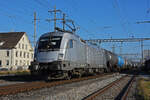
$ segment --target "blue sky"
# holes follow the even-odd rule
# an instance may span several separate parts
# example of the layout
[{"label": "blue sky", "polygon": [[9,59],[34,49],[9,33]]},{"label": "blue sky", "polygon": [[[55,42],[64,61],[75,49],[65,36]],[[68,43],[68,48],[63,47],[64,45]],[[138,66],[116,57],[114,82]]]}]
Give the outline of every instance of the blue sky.
[{"label": "blue sky", "polygon": [[[40,20],[37,24],[37,35],[38,37],[42,34],[49,31],[50,30],[52,30],[52,22],[51,24],[45,21],[47,19],[51,17],[52,19],[52,15],[47,11],[53,9],[56,4],[57,9],[60,9],[67,14],[68,18],[72,19],[74,20],[77,27],[80,27],[80,30],[77,31],[77,34],[81,36],[83,39],[108,38],[128,38],[133,36],[136,37],[150,37],[150,23],[140,24],[136,24],[137,21],[141,21],[150,20],[150,13],[148,12],[150,9],[150,0],[1,0],[0,7],[0,19],[1,17],[0,26],[0,32],[17,31],[26,31],[31,41],[32,41],[33,31],[33,14],[36,10],[37,14],[37,18],[41,19]],[[125,43],[124,46],[125,51],[128,51],[135,52],[135,47],[137,47],[136,52],[138,52],[141,50],[138,48],[139,44],[140,43]],[[103,47],[105,47],[109,49],[111,49],[112,44],[108,43],[110,44],[104,44]],[[119,45],[121,44],[115,43],[114,43],[117,47],[121,46]],[[146,46],[143,48],[148,49],[149,47],[150,46]],[[119,48],[118,47],[115,52],[119,52]],[[144,43],[147,44],[145,45],[149,44],[149,41]],[[132,46],[133,49],[131,49]]]}]

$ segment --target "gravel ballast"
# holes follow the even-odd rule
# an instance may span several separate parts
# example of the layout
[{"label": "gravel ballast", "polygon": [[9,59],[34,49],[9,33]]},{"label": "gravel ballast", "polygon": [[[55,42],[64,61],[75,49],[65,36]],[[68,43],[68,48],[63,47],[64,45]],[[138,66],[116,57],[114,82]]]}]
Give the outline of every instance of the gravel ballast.
[{"label": "gravel ballast", "polygon": [[52,87],[50,88],[46,88],[37,90],[26,93],[19,93],[15,95],[11,95],[3,97],[0,97],[0,100],[80,100],[87,96],[109,84],[114,81],[122,77],[123,76],[125,75],[121,74],[123,75],[117,74],[119,75],[114,74],[116,75],[113,75],[113,78],[112,76],[108,78],[108,77],[99,78],[90,80],[68,84],[63,85],[59,86]]}]

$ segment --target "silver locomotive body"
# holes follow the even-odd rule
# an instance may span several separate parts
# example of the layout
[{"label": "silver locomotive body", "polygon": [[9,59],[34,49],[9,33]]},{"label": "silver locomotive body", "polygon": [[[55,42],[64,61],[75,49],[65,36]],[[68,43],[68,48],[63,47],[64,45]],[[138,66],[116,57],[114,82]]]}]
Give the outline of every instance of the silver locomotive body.
[{"label": "silver locomotive body", "polygon": [[119,69],[120,67],[126,65],[125,63],[124,65],[124,59],[121,60],[119,59],[120,57],[113,53],[104,49],[87,43],[78,36],[77,35],[72,33],[66,32],[56,31],[58,32],[52,32],[44,34],[40,37],[38,41],[35,49],[34,62],[32,62],[30,67],[29,68],[31,72],[31,74],[36,74],[41,75],[42,74],[48,75],[51,77],[58,77],[62,76],[63,77],[67,77],[71,76],[75,74],[80,75],[91,73],[101,73],[105,71],[107,72],[120,70]]},{"label": "silver locomotive body", "polygon": [[106,65],[106,58],[104,49],[99,48],[88,44],[78,36],[72,33],[66,32],[50,32],[52,33],[47,33],[41,36],[38,41],[35,50],[34,61],[29,68],[32,74],[48,74],[52,76],[55,76],[59,74],[80,74],[89,72],[97,72],[101,70],[106,70],[107,66]]}]

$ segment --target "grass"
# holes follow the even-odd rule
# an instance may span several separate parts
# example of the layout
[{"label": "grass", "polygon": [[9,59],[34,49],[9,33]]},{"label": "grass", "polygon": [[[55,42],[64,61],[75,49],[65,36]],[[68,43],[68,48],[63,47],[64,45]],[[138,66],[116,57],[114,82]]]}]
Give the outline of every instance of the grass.
[{"label": "grass", "polygon": [[16,70],[18,71],[14,70],[16,71],[0,71],[0,75],[3,75],[16,74],[18,75],[23,74],[21,75],[26,74],[30,74],[30,71],[28,70],[18,70],[20,71]]},{"label": "grass", "polygon": [[138,95],[139,95],[145,100],[150,100],[150,80],[146,79],[140,79],[138,83],[138,88],[139,92]]}]

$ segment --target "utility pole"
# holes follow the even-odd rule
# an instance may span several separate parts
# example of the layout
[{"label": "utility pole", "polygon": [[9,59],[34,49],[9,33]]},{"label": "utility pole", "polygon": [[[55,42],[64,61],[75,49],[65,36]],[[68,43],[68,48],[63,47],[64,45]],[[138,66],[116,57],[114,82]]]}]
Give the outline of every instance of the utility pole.
[{"label": "utility pole", "polygon": [[143,65],[143,41],[141,39],[141,54],[142,58],[141,61]]},{"label": "utility pole", "polygon": [[65,28],[66,18],[65,20],[66,15],[67,14],[63,13],[63,20],[62,18],[63,22],[63,30],[65,30]]},{"label": "utility pole", "polygon": [[34,37],[33,35],[34,39],[34,47],[35,49],[36,41],[36,12],[34,12]]},{"label": "utility pole", "polygon": [[[142,65],[144,60],[143,53],[143,41],[141,41],[141,51],[142,60],[141,63],[142,61]],[[150,23],[150,21],[140,21],[138,22],[135,23],[138,24]]]},{"label": "utility pole", "polygon": [[120,49],[120,57],[122,54],[122,50],[123,42],[121,42]]},{"label": "utility pole", "polygon": [[112,52],[115,53],[115,45],[113,44],[112,48]]},{"label": "utility pole", "polygon": [[36,12],[34,12],[34,33],[33,37],[34,39],[33,44],[34,42],[34,49],[36,45],[36,21],[40,19],[37,19],[36,16]]},{"label": "utility pole", "polygon": [[54,30],[56,33],[56,21],[59,19],[55,18],[58,16],[57,15],[56,16],[57,12],[61,12],[61,10],[57,10],[56,7],[55,5],[54,10],[49,11],[47,12],[54,13]]}]

